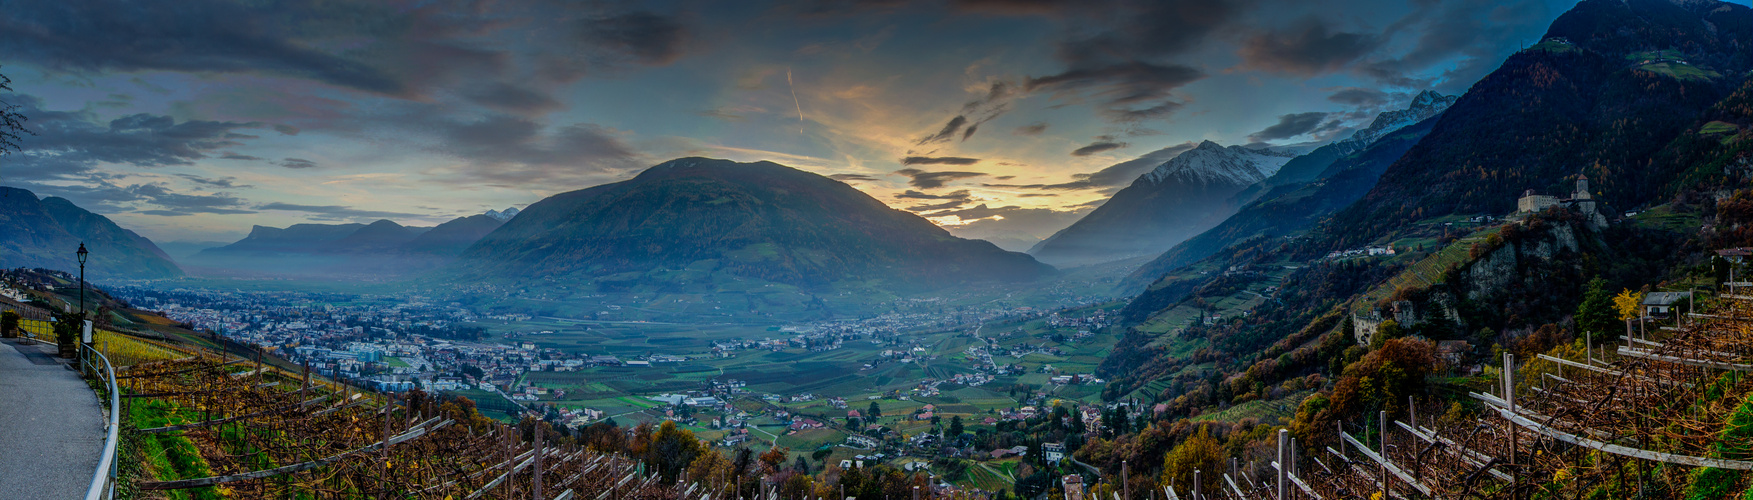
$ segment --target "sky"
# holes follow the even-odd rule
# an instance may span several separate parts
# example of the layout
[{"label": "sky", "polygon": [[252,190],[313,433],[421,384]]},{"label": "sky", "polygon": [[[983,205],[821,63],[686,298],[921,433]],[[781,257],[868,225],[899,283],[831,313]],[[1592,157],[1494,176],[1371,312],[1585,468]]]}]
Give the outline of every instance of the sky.
[{"label": "sky", "polygon": [[20,152],[0,158],[0,183],[68,199],[157,241],[234,241],[256,226],[389,220],[424,226],[630,177],[649,166],[686,155],[775,162],[839,179],[899,209],[914,211],[963,236],[1028,242],[1064,227],[1148,170],[1200,142],[1279,145],[1341,139],[1382,111],[1400,108],[1422,89],[1459,94],[1517,50],[1538,42],[1550,22],[1576,2],[1557,0],[893,0],[600,2],[586,1],[247,1],[0,1],[0,72],[12,80],[2,98],[28,119]]}]

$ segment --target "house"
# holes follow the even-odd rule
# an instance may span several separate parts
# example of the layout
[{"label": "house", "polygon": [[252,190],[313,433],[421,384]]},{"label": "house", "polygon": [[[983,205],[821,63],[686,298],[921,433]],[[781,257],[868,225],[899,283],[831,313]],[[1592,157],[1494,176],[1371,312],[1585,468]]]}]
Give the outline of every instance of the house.
[{"label": "house", "polygon": [[1084,486],[1082,476],[1075,474],[1071,474],[1061,477],[1062,484],[1065,500],[1084,500]]},{"label": "house", "polygon": [[851,447],[871,449],[877,448],[880,444],[875,438],[854,434],[848,436],[846,442],[847,446]]},{"label": "house", "polygon": [[1042,443],[1043,454],[1046,460],[1051,463],[1057,464],[1064,458],[1066,450],[1063,443]]},{"label": "house", "polygon": [[1646,294],[1642,303],[1645,317],[1656,316],[1668,316],[1681,300],[1691,300],[1691,292],[1651,292]]}]

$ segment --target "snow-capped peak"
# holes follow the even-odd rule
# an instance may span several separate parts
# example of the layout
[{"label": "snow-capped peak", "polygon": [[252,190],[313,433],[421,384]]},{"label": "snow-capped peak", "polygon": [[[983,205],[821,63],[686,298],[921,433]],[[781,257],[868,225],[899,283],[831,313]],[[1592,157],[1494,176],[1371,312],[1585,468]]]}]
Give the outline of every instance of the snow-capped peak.
[{"label": "snow-capped peak", "polygon": [[1352,150],[1361,150],[1382,137],[1407,126],[1423,121],[1444,111],[1457,100],[1458,96],[1446,96],[1434,91],[1426,90],[1417,95],[1406,109],[1380,113],[1371,124],[1340,143]]},{"label": "snow-capped peak", "polygon": [[493,218],[502,222],[507,221],[516,216],[521,211],[513,206],[502,211],[490,210],[483,215]]},{"label": "snow-capped peak", "polygon": [[1198,146],[1179,155],[1142,176],[1140,181],[1159,185],[1172,178],[1183,183],[1201,185],[1230,184],[1241,186],[1252,184],[1272,175],[1297,154],[1266,149],[1251,149],[1240,146],[1223,146],[1208,140]]}]

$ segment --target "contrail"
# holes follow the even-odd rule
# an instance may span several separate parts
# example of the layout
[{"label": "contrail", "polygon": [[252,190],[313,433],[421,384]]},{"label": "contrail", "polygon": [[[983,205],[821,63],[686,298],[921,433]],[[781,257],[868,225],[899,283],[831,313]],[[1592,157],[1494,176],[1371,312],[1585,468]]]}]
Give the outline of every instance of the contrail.
[{"label": "contrail", "polygon": [[787,67],[787,82],[797,110],[800,123],[800,133],[805,133],[801,126],[804,120],[801,110],[801,105],[796,95],[792,80],[792,75],[791,68]]}]

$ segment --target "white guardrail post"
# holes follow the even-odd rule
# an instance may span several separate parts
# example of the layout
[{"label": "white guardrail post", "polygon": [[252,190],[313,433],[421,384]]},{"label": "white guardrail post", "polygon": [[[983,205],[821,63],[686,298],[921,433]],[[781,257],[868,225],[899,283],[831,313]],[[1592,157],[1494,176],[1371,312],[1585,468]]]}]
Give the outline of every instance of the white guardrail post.
[{"label": "white guardrail post", "polygon": [[[87,350],[86,362],[92,364],[91,373],[103,376],[110,400],[108,430],[101,456],[95,471],[85,498],[91,500],[109,499],[114,497],[117,467],[116,455],[118,446],[119,428],[119,417],[122,410],[113,366],[106,357],[88,344],[84,344],[80,347]],[[94,364],[101,361],[101,373]]]}]

